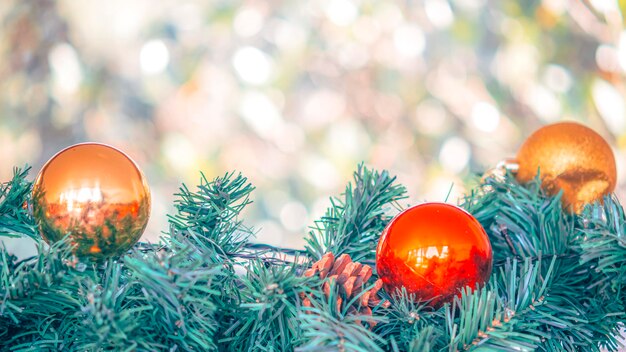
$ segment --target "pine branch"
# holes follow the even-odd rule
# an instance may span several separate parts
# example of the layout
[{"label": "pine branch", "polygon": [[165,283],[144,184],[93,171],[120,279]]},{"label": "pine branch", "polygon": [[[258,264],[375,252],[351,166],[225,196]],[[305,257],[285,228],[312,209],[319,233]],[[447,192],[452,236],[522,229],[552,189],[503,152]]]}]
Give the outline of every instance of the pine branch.
[{"label": "pine branch", "polygon": [[534,264],[528,258],[520,269],[517,261],[510,261],[495,274],[491,282],[492,288],[483,287],[473,291],[468,288],[463,289],[460,297],[456,297],[452,305],[446,306],[446,318],[447,334],[450,338],[449,351],[466,350],[476,347],[483,349],[498,351],[526,351],[533,350],[539,346],[545,335],[540,328],[540,321],[535,320],[535,314],[545,302],[546,290],[552,277],[556,258],[552,258],[545,276],[541,274],[541,260]]},{"label": "pine branch", "polygon": [[177,214],[169,216],[172,237],[181,236],[185,237],[203,252],[211,252],[216,254],[215,260],[229,261],[234,254],[240,253],[253,232],[244,226],[237,218],[245,206],[251,203],[249,196],[254,189],[247,179],[240,174],[236,176],[232,173],[227,174],[210,182],[206,179],[205,175],[201,173],[201,180],[196,192],[190,191],[184,183],[176,195],[178,198],[175,202]]},{"label": "pine branch", "polygon": [[339,293],[338,287],[332,282],[328,297],[325,296],[323,292],[319,291],[314,299],[311,299],[312,307],[304,307],[300,310],[298,318],[301,325],[302,333],[299,346],[295,350],[300,352],[311,351],[361,351],[365,352],[372,351],[384,351],[380,346],[384,344],[385,340],[360,323],[364,321],[373,321],[379,323],[384,321],[384,317],[363,315],[349,312],[350,304],[343,308],[337,307],[337,300]]},{"label": "pine branch", "polygon": [[387,171],[380,172],[371,170],[361,164],[354,174],[354,183],[348,183],[342,199],[331,198],[331,206],[321,220],[317,221],[306,239],[306,248],[313,260],[318,260],[326,253],[331,252],[337,256],[344,253],[349,254],[356,261],[373,261],[375,256],[375,249],[381,233],[391,217],[385,213],[390,205],[405,198],[406,190],[404,186],[395,184],[395,177],[390,176]]},{"label": "pine branch", "polygon": [[102,274],[95,277],[87,275],[80,278],[81,283],[78,292],[81,298],[81,307],[75,314],[74,325],[67,328],[73,329],[72,334],[78,338],[70,342],[72,347],[78,350],[111,350],[116,348],[122,348],[127,351],[131,351],[143,348],[149,348],[150,344],[145,343],[142,328],[141,314],[152,307],[145,305],[139,305],[135,298],[137,293],[132,284],[127,284],[124,275],[124,267],[110,260],[102,270]]},{"label": "pine branch", "polygon": [[[421,329],[415,337],[409,343],[407,351],[411,352],[415,352],[430,351],[434,350],[436,343],[439,337],[436,327],[432,325],[428,325]],[[394,347],[394,351],[401,351]]]},{"label": "pine branch", "polygon": [[171,349],[196,350],[216,349],[215,336],[220,322],[217,313],[218,306],[215,302],[220,299],[224,281],[229,280],[231,275],[225,273],[219,264],[207,265],[209,259],[192,247],[178,249],[170,253],[156,252],[125,258],[125,266],[128,270],[128,283],[132,284],[133,294],[126,297],[135,310],[141,332],[133,336],[141,338],[135,342],[147,350]]},{"label": "pine branch", "polygon": [[249,351],[253,350],[266,351],[289,351],[294,349],[294,343],[300,334],[300,324],[298,317],[300,306],[300,295],[308,291],[308,285],[312,282],[318,282],[313,278],[302,277],[297,274],[298,267],[294,264],[288,265],[270,265],[259,260],[253,260],[247,268],[247,274],[238,280],[242,287],[240,291],[241,302],[236,308],[229,311],[231,326],[222,334],[226,337],[220,338],[220,344],[229,350]]},{"label": "pine branch", "polygon": [[218,258],[227,259],[232,253],[241,249],[248,234],[237,219],[239,212],[249,202],[248,195],[252,188],[243,177],[228,175],[209,183],[204,177],[197,193],[192,193],[183,186],[177,206],[179,213],[172,218],[173,236],[166,238],[166,251],[136,249],[122,261],[109,261],[103,266],[89,270],[87,265],[72,260],[71,250],[65,242],[56,242],[46,254],[40,242],[40,256],[19,264],[4,251],[2,269],[2,295],[4,299],[0,308],[0,336],[7,336],[6,346],[14,348],[44,348],[86,350],[126,347],[132,350],[160,350],[173,348],[203,350],[218,348],[214,338],[221,326],[216,314],[217,310],[229,304],[239,291],[234,285],[235,274],[231,263],[225,272],[220,264],[213,264]]},{"label": "pine branch", "polygon": [[611,284],[611,289],[615,290],[621,285],[626,284],[626,263],[623,258],[626,258],[626,216],[623,208],[615,196],[605,197],[603,205],[597,204],[587,207],[579,219],[579,228],[580,234],[583,240],[580,242],[581,258],[581,263],[592,263],[596,269],[612,277]]},{"label": "pine branch", "polygon": [[[3,246],[0,250],[0,338],[0,350],[11,348],[28,350],[33,343],[43,349],[54,346],[61,346],[63,342],[58,329],[59,324],[66,321],[68,311],[76,311],[80,304],[73,292],[77,291],[77,282],[72,279],[76,264],[75,260],[71,254],[71,249],[67,238],[45,249],[43,242],[37,242],[38,255],[29,261],[23,261],[17,265],[16,259],[7,253]],[[84,265],[81,270],[85,269]]]},{"label": "pine branch", "polygon": [[375,332],[380,335],[389,339],[389,346],[386,348],[395,351],[419,351],[434,350],[436,346],[440,346],[446,342],[441,340],[445,332],[442,322],[444,318],[443,310],[434,310],[425,302],[420,302],[404,288],[393,294],[386,297],[391,303],[389,308],[377,311],[386,317],[386,322],[376,326]]},{"label": "pine branch", "polygon": [[488,232],[493,250],[495,261],[505,260],[512,257],[522,258],[562,254],[567,252],[570,244],[574,238],[574,224],[573,217],[562,211],[560,194],[553,197],[546,194],[541,188],[541,182],[539,178],[525,185],[521,185],[509,174],[504,181],[489,179],[465,199],[462,206],[475,217]]},{"label": "pine branch", "polygon": [[[607,290],[604,283],[612,281],[603,273],[598,271],[593,261],[586,260],[583,248],[589,248],[579,227],[589,222],[589,212],[581,218],[561,211],[560,196],[550,197],[541,190],[539,178],[526,185],[520,185],[509,175],[504,181],[488,180],[480,192],[473,193],[465,202],[465,207],[474,214],[488,231],[497,263],[512,258],[523,258],[535,262],[542,256],[555,256],[554,278],[546,289],[545,303],[537,311],[544,314],[536,317],[543,324],[536,328],[546,334],[538,348],[549,350],[571,350],[582,348],[596,350],[602,345],[614,350],[618,345],[616,340],[610,336],[618,331],[620,320],[624,321],[623,301],[619,299],[620,292]],[[606,247],[597,252],[615,249]],[[541,273],[546,274],[545,264]]]},{"label": "pine branch", "polygon": [[612,350],[618,349],[621,345],[615,338],[626,319],[626,219],[623,208],[615,196],[606,196],[602,205],[599,203],[588,206],[578,218],[577,234],[580,239],[575,247],[580,259],[580,265],[588,268],[588,276],[585,282],[590,295],[581,302],[585,304],[588,319],[595,329],[593,329],[594,338],[602,341],[601,345]]},{"label": "pine branch", "polygon": [[[489,181],[466,199],[464,205],[484,225],[490,237],[497,263],[489,285],[478,289],[464,288],[454,302],[435,312],[424,303],[417,303],[404,291],[389,297],[392,307],[373,309],[373,316],[362,314],[351,305],[360,303],[358,296],[343,305],[337,305],[339,286],[332,285],[327,297],[318,278],[301,278],[302,264],[288,262],[279,254],[299,255],[299,251],[247,243],[252,232],[238,220],[253,188],[242,175],[229,174],[210,182],[203,175],[197,192],[182,186],[176,202],[177,214],[170,217],[170,233],[159,246],[138,245],[124,257],[98,264],[76,262],[67,239],[47,248],[38,240],[39,255],[19,261],[0,248],[0,350],[104,350],[108,349],[145,350],[298,350],[377,351],[536,350],[551,351],[598,350],[602,346],[615,351],[621,346],[614,336],[626,317],[625,215],[623,209],[614,197],[586,208],[583,214],[576,216],[562,212],[559,197],[550,197],[541,190],[538,180],[522,186],[510,177],[503,182]],[[311,232],[305,249],[312,260],[328,252],[350,254],[356,261],[372,262],[380,233],[391,218],[387,210],[406,193],[386,172],[376,172],[360,166],[342,199],[331,199],[332,207]],[[15,178],[0,189],[0,234],[39,236],[23,204],[30,194],[30,185],[25,180],[26,172],[16,171]],[[312,308],[300,305],[301,294],[311,299]]]},{"label": "pine branch", "polygon": [[0,183],[0,237],[4,236],[11,237],[20,237],[27,236],[36,239],[40,237],[35,225],[25,206],[30,197],[32,183],[25,180],[31,168],[27,166],[23,169],[18,168],[14,168],[14,174],[11,181],[4,183]]}]

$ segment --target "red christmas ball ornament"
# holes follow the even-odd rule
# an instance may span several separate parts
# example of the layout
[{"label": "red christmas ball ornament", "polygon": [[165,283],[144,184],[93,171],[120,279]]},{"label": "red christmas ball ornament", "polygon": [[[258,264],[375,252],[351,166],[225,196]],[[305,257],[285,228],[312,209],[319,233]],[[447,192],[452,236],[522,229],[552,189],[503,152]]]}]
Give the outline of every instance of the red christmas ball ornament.
[{"label": "red christmas ball ornament", "polygon": [[409,208],[398,215],[387,225],[382,234],[377,247],[376,262],[377,271],[388,293],[392,294],[403,287],[419,301],[430,301],[430,305],[437,308],[450,301],[466,286],[474,287],[478,284],[482,285],[489,279],[492,269],[493,253],[487,234],[478,221],[466,211],[453,205],[442,203],[426,203]]}]

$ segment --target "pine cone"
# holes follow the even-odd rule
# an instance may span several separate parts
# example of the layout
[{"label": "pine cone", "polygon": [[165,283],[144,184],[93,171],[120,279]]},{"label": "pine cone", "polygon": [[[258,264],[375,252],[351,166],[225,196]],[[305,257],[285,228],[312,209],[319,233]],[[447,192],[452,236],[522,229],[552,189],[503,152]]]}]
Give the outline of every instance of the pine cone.
[{"label": "pine cone", "polygon": [[[341,254],[336,260],[332,253],[326,253],[320,260],[314,263],[312,267],[304,272],[304,276],[309,277],[317,274],[322,279],[329,278],[329,280],[325,280],[322,287],[323,291],[327,298],[330,297],[331,281],[335,281],[339,289],[340,294],[337,299],[337,310],[340,311],[344,308],[344,303],[346,304],[361,293],[372,275],[372,268],[368,265],[363,265],[357,262],[353,262],[348,254]],[[377,279],[372,288],[362,294],[359,299],[352,304],[348,309],[348,313],[353,314],[359,312],[361,315],[372,316],[372,308],[380,305],[386,308],[391,304],[386,299],[381,305],[381,299],[378,295],[378,291],[383,287],[382,279]],[[310,308],[312,304],[311,298],[302,294],[303,305]],[[369,328],[373,328],[377,323],[372,320],[368,320]]]}]

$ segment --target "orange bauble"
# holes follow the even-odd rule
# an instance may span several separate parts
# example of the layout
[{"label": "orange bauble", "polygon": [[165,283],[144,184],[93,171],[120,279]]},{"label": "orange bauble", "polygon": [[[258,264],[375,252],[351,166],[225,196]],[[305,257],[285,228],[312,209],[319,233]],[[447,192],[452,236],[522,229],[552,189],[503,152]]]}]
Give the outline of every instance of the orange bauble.
[{"label": "orange bauble", "polygon": [[393,294],[403,287],[419,301],[429,301],[432,306],[437,307],[452,300],[454,296],[459,294],[459,290],[467,286],[474,288],[478,285],[482,285],[490,278],[493,257],[492,250],[488,237],[481,225],[473,216],[458,207],[443,203],[427,203],[407,209],[394,218],[385,229],[379,241],[376,257],[376,267],[379,276],[382,280],[388,293]]},{"label": "orange bauble", "polygon": [[577,212],[581,211],[585,205],[602,199],[603,196],[613,192],[616,184],[616,165],[613,153],[609,145],[601,136],[591,129],[580,124],[572,122],[563,122],[545,126],[536,131],[526,139],[520,148],[517,157],[519,168],[516,175],[517,180],[522,183],[530,182],[536,175],[539,170],[542,181],[542,187],[550,194],[555,194],[563,190],[562,197],[564,208]]},{"label": "orange bauble", "polygon": [[63,150],[50,159],[41,170],[33,187],[33,214],[43,238],[48,243],[55,242],[68,235],[75,246],[75,253],[80,256],[86,256],[96,259],[105,258],[122,254],[138,241],[146,226],[150,211],[150,192],[144,176],[133,161],[121,151],[107,145],[92,143],[85,143],[72,146]]}]

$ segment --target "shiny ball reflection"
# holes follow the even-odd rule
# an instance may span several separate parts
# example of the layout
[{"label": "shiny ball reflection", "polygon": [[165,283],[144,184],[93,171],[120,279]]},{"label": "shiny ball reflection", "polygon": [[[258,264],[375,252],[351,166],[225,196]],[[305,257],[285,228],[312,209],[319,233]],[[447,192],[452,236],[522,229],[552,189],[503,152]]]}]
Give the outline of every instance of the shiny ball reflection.
[{"label": "shiny ball reflection", "polygon": [[387,225],[380,238],[376,255],[376,266],[378,274],[383,281],[385,288],[389,294],[395,294],[404,287],[418,301],[428,301],[434,308],[452,300],[466,286],[473,288],[488,281],[492,270],[493,252],[487,235],[479,222],[471,215],[459,207],[443,203],[426,203],[408,209],[398,215]]},{"label": "shiny ball reflection", "polygon": [[43,238],[47,243],[53,243],[68,235],[75,246],[75,253],[79,256],[84,256],[99,259],[121,255],[138,241],[146,227],[150,212],[150,192],[145,177],[133,161],[122,152],[110,146],[94,143],[85,143],[68,147],[57,154],[46,163],[40,172],[33,187],[33,214]]}]

